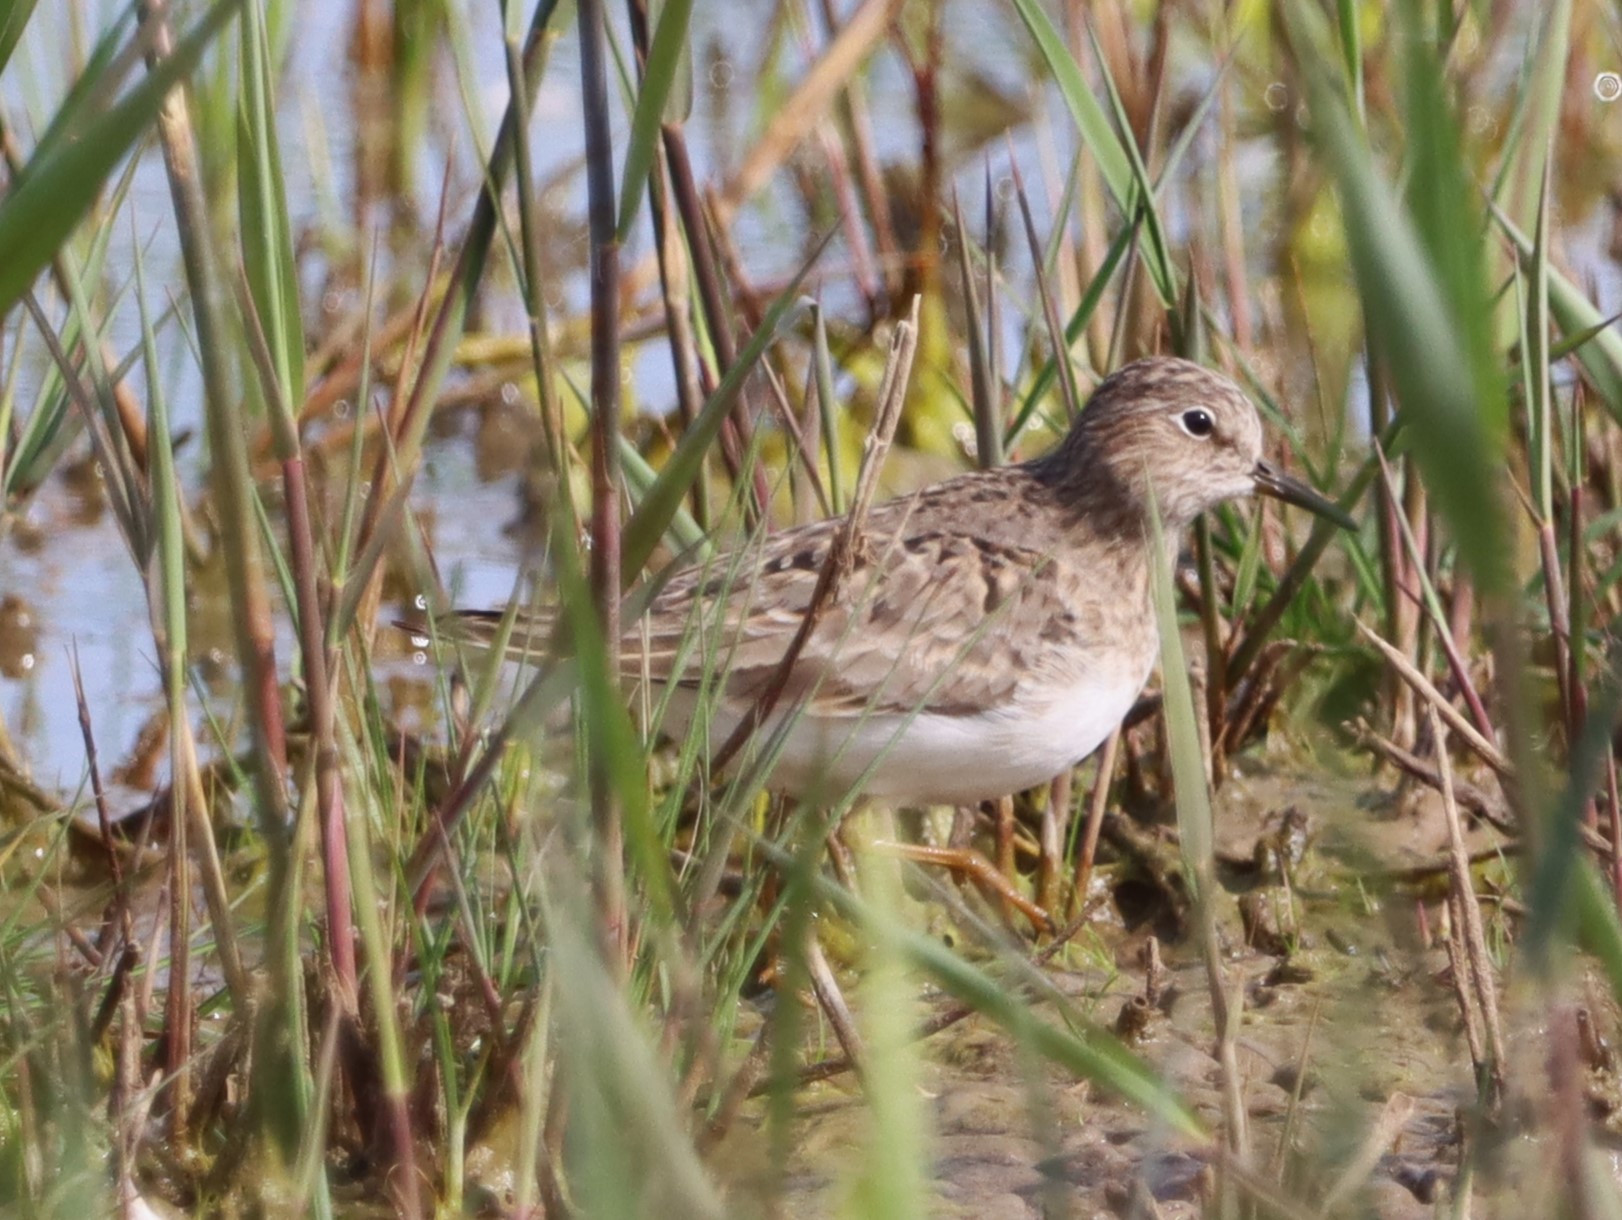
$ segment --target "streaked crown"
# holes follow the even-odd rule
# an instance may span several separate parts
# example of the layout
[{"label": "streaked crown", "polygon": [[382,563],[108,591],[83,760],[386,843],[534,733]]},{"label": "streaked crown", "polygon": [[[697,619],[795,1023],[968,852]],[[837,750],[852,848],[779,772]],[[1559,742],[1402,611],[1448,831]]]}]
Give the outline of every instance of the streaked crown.
[{"label": "streaked crown", "polygon": [[1130,363],[1100,383],[1058,450],[1042,463],[1048,472],[1092,501],[1105,494],[1115,498],[1121,508],[1147,513],[1151,495],[1169,532],[1185,528],[1201,512],[1228,499],[1252,494],[1263,441],[1260,420],[1252,403],[1230,378],[1180,358],[1154,357]]}]

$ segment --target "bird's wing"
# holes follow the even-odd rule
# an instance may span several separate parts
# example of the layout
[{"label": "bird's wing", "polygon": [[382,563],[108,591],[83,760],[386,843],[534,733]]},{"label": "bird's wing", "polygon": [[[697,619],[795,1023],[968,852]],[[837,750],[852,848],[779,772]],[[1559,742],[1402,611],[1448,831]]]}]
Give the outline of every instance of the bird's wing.
[{"label": "bird's wing", "polygon": [[[987,538],[940,521],[909,518],[904,500],[876,508],[856,563],[829,600],[797,659],[781,698],[824,716],[923,710],[964,715],[1006,700],[1021,679],[1053,663],[1058,640],[1078,627],[1050,559],[1039,551]],[[807,612],[839,523],[821,522],[773,536],[760,547],[726,556],[675,577],[654,602],[642,624],[628,631],[624,662],[629,672],[696,686],[709,673],[724,675],[727,696],[750,700],[768,689]]]}]

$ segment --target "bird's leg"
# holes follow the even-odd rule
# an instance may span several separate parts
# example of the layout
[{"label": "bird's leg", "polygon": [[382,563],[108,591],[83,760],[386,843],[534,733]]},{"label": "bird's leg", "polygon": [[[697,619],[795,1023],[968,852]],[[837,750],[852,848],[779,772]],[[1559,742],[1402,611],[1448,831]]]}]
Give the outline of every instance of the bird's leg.
[{"label": "bird's leg", "polygon": [[850,847],[842,837],[843,823],[830,831],[827,838],[827,849],[830,863],[839,882],[845,888],[855,893],[857,886],[855,861]]},{"label": "bird's leg", "polygon": [[[775,986],[782,977],[782,949],[778,927],[774,926],[769,932],[762,949],[761,966],[756,977],[759,983]],[[789,802],[781,793],[769,792],[763,827],[765,839],[772,843],[779,843],[788,818]],[[756,904],[756,914],[765,919],[776,906],[781,886],[781,877],[778,867],[767,864]]]},{"label": "bird's leg", "polygon": [[906,859],[916,863],[944,867],[973,881],[989,899],[995,901],[1006,910],[1010,908],[1024,916],[1038,933],[1051,933],[1054,929],[1054,922],[1047,912],[1021,894],[1013,882],[979,851],[973,848],[942,848],[884,840],[874,840],[867,845],[871,849],[896,858]]},{"label": "bird's leg", "polygon": [[[946,844],[948,848],[960,853],[971,853],[976,824],[980,811],[977,807],[958,805],[953,807],[952,820]],[[969,880],[968,870],[951,870],[956,883],[961,886]],[[1004,905],[1001,913],[1006,921],[1010,916],[1008,907]]]},{"label": "bird's leg", "polygon": [[1107,740],[1100,754],[1093,788],[1089,798],[1088,815],[1083,834],[1067,909],[1067,916],[1073,919],[1084,906],[1090,885],[1097,845],[1111,785],[1123,730],[1118,727]]},{"label": "bird's leg", "polygon": [[1048,792],[1048,799],[1042,815],[1039,843],[1041,852],[1038,867],[1036,890],[1036,901],[1043,909],[1052,910],[1057,906],[1060,875],[1065,836],[1069,825],[1073,775],[1069,768],[1051,781]]},{"label": "bird's leg", "polygon": [[1005,878],[1012,879],[1015,873],[1014,835],[1015,831],[1015,814],[1013,796],[1002,796],[994,802],[994,811],[996,838],[996,856],[997,866]]}]

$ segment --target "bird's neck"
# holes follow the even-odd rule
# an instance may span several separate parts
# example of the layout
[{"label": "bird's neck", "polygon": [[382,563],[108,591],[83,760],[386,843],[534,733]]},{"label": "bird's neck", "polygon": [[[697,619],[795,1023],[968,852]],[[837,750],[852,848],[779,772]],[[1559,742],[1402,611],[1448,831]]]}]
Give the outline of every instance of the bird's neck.
[{"label": "bird's neck", "polygon": [[[1034,481],[1041,485],[1076,533],[1103,539],[1120,539],[1139,549],[1152,534],[1152,513],[1145,480],[1130,480],[1093,449],[1068,443],[1051,453],[1025,464]],[[1168,518],[1162,508],[1162,530],[1170,549],[1191,522]]]}]

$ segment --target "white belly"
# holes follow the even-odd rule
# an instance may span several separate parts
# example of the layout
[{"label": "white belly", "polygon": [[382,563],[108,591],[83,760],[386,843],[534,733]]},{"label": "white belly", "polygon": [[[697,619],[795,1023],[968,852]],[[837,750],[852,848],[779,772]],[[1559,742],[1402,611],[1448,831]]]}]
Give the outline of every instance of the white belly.
[{"label": "white belly", "polygon": [[[831,803],[855,788],[872,797],[916,804],[965,804],[1018,792],[1046,782],[1092,753],[1121,722],[1138,695],[1148,674],[1116,674],[1081,681],[1024,707],[1005,707],[961,717],[922,712],[910,717],[890,714],[820,719],[805,713],[777,712],[754,737],[759,749],[771,748],[780,733],[783,740],[770,774],[769,786]],[[719,746],[739,723],[742,712],[723,704],[715,709],[710,728],[712,746]],[[678,691],[672,699],[667,732],[685,732],[692,718],[692,698]]]}]

